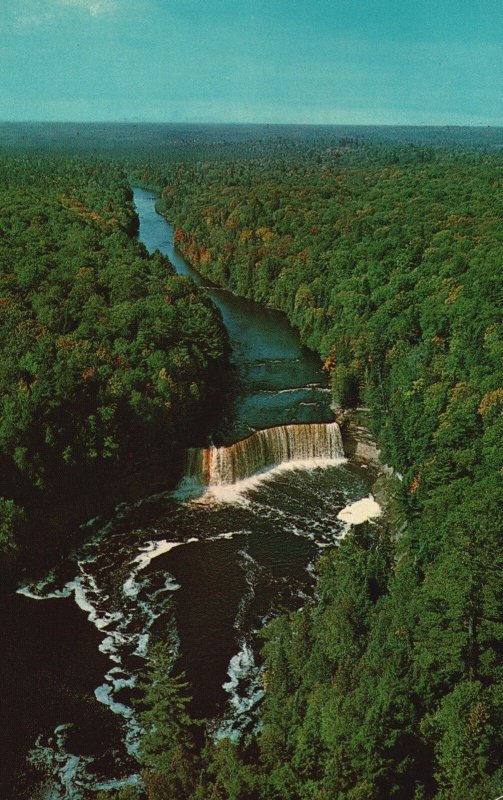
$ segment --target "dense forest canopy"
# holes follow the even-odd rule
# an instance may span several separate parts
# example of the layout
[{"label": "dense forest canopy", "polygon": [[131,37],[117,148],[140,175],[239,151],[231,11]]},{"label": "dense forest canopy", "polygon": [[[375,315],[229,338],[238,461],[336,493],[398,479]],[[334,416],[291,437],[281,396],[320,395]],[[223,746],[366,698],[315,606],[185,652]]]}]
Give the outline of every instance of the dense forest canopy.
[{"label": "dense forest canopy", "polygon": [[[177,226],[176,239],[184,254],[204,275],[238,293],[284,310],[309,346],[319,351],[330,373],[335,400],[343,406],[369,404],[372,427],[388,463],[404,476],[397,504],[400,526],[359,531],[321,561],[316,603],[271,624],[265,632],[265,694],[260,734],[245,747],[222,743],[208,756],[205,789],[193,782],[193,797],[338,798],[421,798],[477,800],[501,794],[503,776],[500,763],[502,719],[501,658],[501,443],[502,432],[501,314],[502,158],[497,154],[403,146],[365,146],[346,139],[336,147],[316,147],[301,158],[289,151],[255,158],[153,163],[137,169],[137,179],[161,190],[159,209]],[[149,797],[186,797],[160,763],[147,759],[149,780],[159,779]]]},{"label": "dense forest canopy", "polygon": [[48,508],[54,499],[76,492],[85,514],[85,485],[96,485],[157,452],[167,471],[177,474],[179,455],[208,396],[208,388],[225,363],[227,344],[219,313],[192,282],[176,275],[166,258],[157,253],[152,257],[132,238],[137,226],[130,187],[122,168],[94,161],[6,156],[0,160],[0,219],[2,244],[0,268],[0,339],[2,351],[0,366],[0,471],[1,475],[0,526],[3,554],[13,553],[18,545],[37,547],[32,528],[22,531],[41,502]]},{"label": "dense forest canopy", "polygon": [[[135,147],[130,129],[123,128],[124,141],[107,148],[107,163],[14,156],[2,158],[2,234],[7,244],[2,261],[2,477],[7,488],[1,508],[5,548],[12,547],[11,530],[21,524],[22,506],[55,485],[56,474],[127,458],[160,435],[175,438],[201,403],[226,351],[219,318],[190,282],[173,276],[164,258],[150,257],[128,237],[135,225],[124,168],[136,183],[160,191],[159,208],[176,227],[177,244],[197,269],[216,283],[285,311],[308,345],[319,352],[331,377],[334,399],[342,406],[369,405],[371,426],[387,463],[402,475],[392,518],[384,525],[363,525],[320,561],[315,599],[293,614],[278,617],[264,630],[264,698],[258,730],[240,742],[206,742],[201,727],[187,715],[187,685],[170,674],[170,653],[161,645],[153,648],[144,681],[141,714],[145,734],[140,754],[148,800],[389,800],[489,800],[503,793],[503,699],[501,675],[502,610],[500,533],[502,404],[501,319],[502,156],[496,132],[440,129],[363,131],[330,129],[230,131],[150,126],[155,148]],[[24,129],[24,148],[71,149],[75,128],[58,145],[51,125],[43,134]],[[81,150],[95,150],[107,135],[104,125],[96,137],[87,128]],[[106,797],[135,799],[142,791],[128,787]],[[116,156],[126,157],[125,167],[112,163]],[[4,144],[13,133],[3,126]]]},{"label": "dense forest canopy", "polygon": [[[307,344],[320,352],[332,374],[335,395],[343,405],[365,399],[372,404],[375,427],[390,463],[402,471],[430,458],[438,423],[447,426],[455,387],[463,383],[476,388],[477,406],[488,412],[499,396],[499,360],[501,208],[501,159],[481,154],[450,155],[406,149],[392,153],[348,148],[315,156],[307,162],[269,161],[172,165],[164,176],[154,173],[153,180],[164,185],[159,208],[178,225],[177,239],[185,254],[205,275],[243,295],[285,310]],[[470,391],[466,385],[454,395]],[[399,433],[393,435],[390,418]]]}]

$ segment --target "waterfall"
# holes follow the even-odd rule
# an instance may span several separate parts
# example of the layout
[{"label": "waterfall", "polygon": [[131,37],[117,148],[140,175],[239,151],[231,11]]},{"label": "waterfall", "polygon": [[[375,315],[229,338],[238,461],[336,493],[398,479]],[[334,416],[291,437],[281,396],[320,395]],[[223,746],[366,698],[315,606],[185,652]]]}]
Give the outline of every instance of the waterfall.
[{"label": "waterfall", "polygon": [[194,481],[203,486],[215,486],[235,483],[274,466],[287,462],[306,462],[336,459],[344,456],[341,433],[337,422],[330,423],[296,424],[279,426],[256,431],[250,436],[227,447],[191,448],[187,454],[186,478]]}]

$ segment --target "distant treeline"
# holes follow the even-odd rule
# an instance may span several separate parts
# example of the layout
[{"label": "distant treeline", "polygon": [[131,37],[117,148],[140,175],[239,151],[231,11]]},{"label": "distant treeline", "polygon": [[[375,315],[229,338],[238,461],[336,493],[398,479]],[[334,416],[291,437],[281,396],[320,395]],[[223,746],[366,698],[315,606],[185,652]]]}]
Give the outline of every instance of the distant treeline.
[{"label": "distant treeline", "polygon": [[[132,193],[123,169],[112,164],[37,156],[0,158],[0,349],[0,547],[4,558],[14,555],[18,547],[43,550],[50,543],[51,525],[43,527],[48,518],[65,521],[64,505],[77,505],[81,515],[93,507],[92,493],[111,492],[110,484],[155,456],[168,475],[175,476],[180,466],[179,457],[206,403],[210,385],[226,363],[227,341],[219,313],[190,280],[177,276],[166,258],[157,253],[152,257],[131,237],[139,225],[132,203]],[[42,524],[32,524],[43,508]],[[80,515],[73,513],[74,526]]]},{"label": "distant treeline", "polygon": [[309,125],[145,123],[112,123],[34,122],[30,123],[0,122],[0,148],[19,153],[46,153],[88,156],[112,159],[123,158],[152,161],[214,160],[271,157],[282,155],[304,157],[311,151],[318,151],[350,142],[368,146],[403,147],[404,143],[416,148],[441,148],[501,151],[503,132],[501,127],[327,125]]},{"label": "distant treeline", "polygon": [[501,319],[502,157],[494,155],[405,147],[362,147],[345,140],[333,148],[319,147],[303,159],[283,155],[196,163],[150,163],[137,171],[137,180],[163,188],[159,209],[177,226],[177,244],[202,274],[234,291],[284,310],[308,344],[320,352],[330,373],[335,399],[343,405],[370,404],[371,424],[387,462],[404,476],[396,503],[401,526],[364,526],[321,560],[315,602],[270,624],[265,631],[265,693],[260,732],[237,745],[225,740],[201,754],[194,750],[190,719],[166,711],[168,698],[182,698],[185,690],[167,679],[163,650],[154,651],[147,691],[143,756],[147,794],[153,800],[198,798],[296,800],[479,800],[503,794],[503,699],[501,677],[502,612],[501,489],[502,404]]}]

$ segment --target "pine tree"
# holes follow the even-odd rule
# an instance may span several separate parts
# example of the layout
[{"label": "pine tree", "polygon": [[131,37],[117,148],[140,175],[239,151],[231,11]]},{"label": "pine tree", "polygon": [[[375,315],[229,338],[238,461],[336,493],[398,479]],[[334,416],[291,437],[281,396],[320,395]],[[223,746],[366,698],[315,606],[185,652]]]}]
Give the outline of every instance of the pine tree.
[{"label": "pine tree", "polygon": [[141,686],[143,693],[140,704],[145,708],[140,714],[140,721],[144,729],[140,750],[140,761],[145,768],[143,778],[149,800],[188,800],[194,790],[196,782],[196,764],[192,732],[194,724],[187,712],[186,707],[190,700],[186,693],[188,686],[181,675],[172,676],[172,659],[167,644],[156,644],[151,650],[144,680]]}]

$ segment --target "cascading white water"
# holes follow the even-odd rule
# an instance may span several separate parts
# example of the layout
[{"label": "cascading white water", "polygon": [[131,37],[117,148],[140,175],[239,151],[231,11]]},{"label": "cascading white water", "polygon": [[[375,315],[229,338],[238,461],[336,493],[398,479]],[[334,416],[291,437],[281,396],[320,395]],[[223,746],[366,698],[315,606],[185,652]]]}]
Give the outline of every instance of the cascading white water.
[{"label": "cascading white water", "polygon": [[233,484],[268,468],[288,462],[338,459],[344,456],[343,444],[339,426],[336,422],[328,423],[298,424],[278,426],[257,431],[247,438],[226,447],[193,448],[188,451],[186,473],[186,477],[204,486],[215,486]]}]

